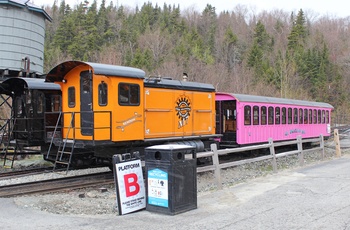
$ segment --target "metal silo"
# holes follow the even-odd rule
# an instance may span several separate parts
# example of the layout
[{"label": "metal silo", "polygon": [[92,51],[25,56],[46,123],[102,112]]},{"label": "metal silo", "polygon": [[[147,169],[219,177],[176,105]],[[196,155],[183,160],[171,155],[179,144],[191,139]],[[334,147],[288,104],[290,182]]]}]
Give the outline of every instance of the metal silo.
[{"label": "metal silo", "polygon": [[13,76],[37,77],[39,75],[43,74],[45,27],[45,19],[51,21],[51,17],[41,8],[29,2],[29,0],[0,0],[0,76],[4,77]]}]

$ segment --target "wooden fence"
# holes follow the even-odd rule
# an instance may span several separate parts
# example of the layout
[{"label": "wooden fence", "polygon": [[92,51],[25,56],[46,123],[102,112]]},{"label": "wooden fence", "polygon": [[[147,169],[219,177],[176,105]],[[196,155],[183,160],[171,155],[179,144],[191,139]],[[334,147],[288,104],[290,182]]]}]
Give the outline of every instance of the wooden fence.
[{"label": "wooden fence", "polygon": [[[304,154],[311,151],[322,150],[322,161],[324,158],[324,139],[322,135],[318,138],[310,139],[303,139],[299,136],[296,140],[281,142],[274,142],[271,138],[268,144],[257,145],[245,147],[224,149],[218,150],[216,144],[211,144],[211,152],[205,152],[197,153],[197,158],[212,157],[213,164],[208,166],[197,167],[197,173],[201,172],[214,171],[215,180],[217,185],[218,189],[222,189],[222,185],[221,174],[220,170],[225,168],[237,166],[242,165],[247,163],[251,163],[266,160],[271,160],[272,167],[274,172],[277,172],[277,158],[284,157],[291,155],[298,154],[299,156],[299,163],[301,166],[304,165]],[[253,150],[263,149],[267,149],[268,147],[270,151],[270,155],[263,156],[242,160],[230,162],[223,163],[219,164],[219,156],[235,153]],[[291,145],[295,144],[297,145],[297,150],[290,151],[276,154],[274,149],[277,147]],[[311,142],[318,142],[320,143],[319,147],[315,147],[310,149],[303,149],[303,143],[308,143]]]}]

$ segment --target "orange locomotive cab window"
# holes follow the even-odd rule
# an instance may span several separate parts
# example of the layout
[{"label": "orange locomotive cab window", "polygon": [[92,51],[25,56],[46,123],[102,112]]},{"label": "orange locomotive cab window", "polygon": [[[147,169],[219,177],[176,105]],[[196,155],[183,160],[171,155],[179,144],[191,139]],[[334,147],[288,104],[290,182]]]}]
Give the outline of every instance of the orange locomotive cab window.
[{"label": "orange locomotive cab window", "polygon": [[106,106],[108,101],[108,96],[107,98],[108,92],[108,87],[106,83],[102,81],[99,85],[98,88],[98,101],[100,106]]},{"label": "orange locomotive cab window", "polygon": [[137,84],[123,83],[119,83],[118,90],[119,90],[118,95],[118,100],[120,105],[129,106],[138,106],[140,103],[140,86]]},{"label": "orange locomotive cab window", "polygon": [[75,99],[76,101],[75,96],[75,88],[73,87],[69,87],[68,90],[68,105],[70,108],[75,107],[75,102],[76,104]]}]

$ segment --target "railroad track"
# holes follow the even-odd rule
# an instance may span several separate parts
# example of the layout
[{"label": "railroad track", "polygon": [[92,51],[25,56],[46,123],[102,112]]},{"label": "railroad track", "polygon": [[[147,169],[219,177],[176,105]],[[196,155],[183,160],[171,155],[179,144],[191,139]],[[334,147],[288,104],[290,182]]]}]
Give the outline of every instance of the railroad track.
[{"label": "railroad track", "polygon": [[99,173],[69,177],[31,182],[18,184],[14,184],[2,186],[0,186],[0,197],[12,197],[31,194],[39,194],[69,190],[87,187],[92,186],[109,184],[114,183],[114,178],[112,172],[105,172],[103,173]]},{"label": "railroad track", "polygon": [[9,179],[15,178],[22,177],[26,176],[39,174],[47,172],[52,172],[53,168],[51,167],[47,167],[43,168],[37,168],[22,170],[7,172],[1,172],[0,175],[0,180]]}]

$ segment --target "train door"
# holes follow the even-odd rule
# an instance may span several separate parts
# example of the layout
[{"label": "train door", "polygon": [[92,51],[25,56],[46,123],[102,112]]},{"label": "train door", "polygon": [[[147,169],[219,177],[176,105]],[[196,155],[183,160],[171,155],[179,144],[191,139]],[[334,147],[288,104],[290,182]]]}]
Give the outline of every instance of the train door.
[{"label": "train door", "polygon": [[81,126],[81,134],[87,136],[91,136],[93,133],[93,126],[92,95],[92,73],[89,71],[82,71],[80,74],[80,99],[81,99],[80,103],[81,119],[80,118]]},{"label": "train door", "polygon": [[28,145],[35,145],[39,141],[40,143],[43,139],[45,103],[44,103],[45,97],[43,93],[39,91],[35,90],[28,90],[25,94],[20,96],[16,96],[14,102],[14,107],[15,127],[13,131],[15,139],[20,139],[28,141]]},{"label": "train door", "polygon": [[227,100],[229,101],[217,101],[216,107],[217,127],[217,133],[222,134],[223,134],[223,136],[222,141],[226,142],[230,142],[230,144],[232,144],[236,143],[237,119],[236,101],[232,100]]},{"label": "train door", "polygon": [[216,112],[216,134],[222,134],[223,132],[223,122],[222,115],[221,110],[222,112],[221,106],[221,102],[223,101],[216,101],[216,106],[215,104]]},{"label": "train door", "polygon": [[61,138],[61,132],[58,132],[54,133],[54,132],[56,125],[61,128],[61,120],[58,120],[60,111],[62,111],[61,106],[62,102],[61,95],[57,94],[46,94],[45,103],[46,101],[45,118],[45,130],[47,141],[51,141],[51,137],[52,139],[54,134],[56,139],[57,138]]},{"label": "train door", "polygon": [[29,107],[30,106],[31,112],[31,119],[27,121],[29,122],[28,126],[32,133],[30,135],[33,141],[37,141],[42,142],[44,138],[44,124],[45,104],[45,96],[43,92],[35,90],[33,90],[33,96],[31,105],[30,105],[26,105]]}]

